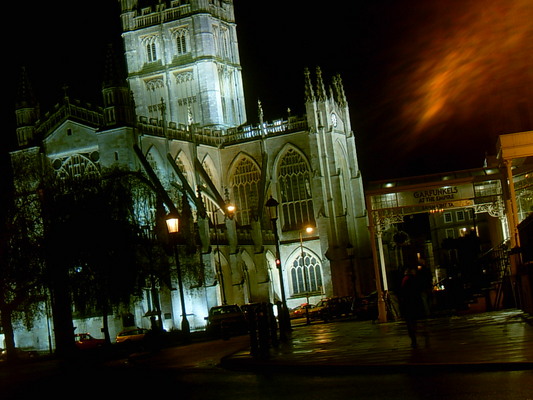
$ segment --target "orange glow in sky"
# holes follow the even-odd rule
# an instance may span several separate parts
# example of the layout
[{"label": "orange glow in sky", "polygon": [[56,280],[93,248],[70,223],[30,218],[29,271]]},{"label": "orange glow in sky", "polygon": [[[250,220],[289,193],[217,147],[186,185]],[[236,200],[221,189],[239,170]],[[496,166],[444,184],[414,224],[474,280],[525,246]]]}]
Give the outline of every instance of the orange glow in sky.
[{"label": "orange glow in sky", "polygon": [[495,129],[514,131],[533,121],[533,0],[476,0],[431,2],[419,15],[430,15],[425,19],[421,19],[416,27],[411,28],[407,40],[399,46],[400,53],[404,58],[395,68],[390,79],[394,91],[400,99],[400,115],[402,122],[411,126],[411,144],[424,139],[432,139],[432,130],[442,132],[439,128],[449,120],[457,124],[478,117],[494,118]]}]

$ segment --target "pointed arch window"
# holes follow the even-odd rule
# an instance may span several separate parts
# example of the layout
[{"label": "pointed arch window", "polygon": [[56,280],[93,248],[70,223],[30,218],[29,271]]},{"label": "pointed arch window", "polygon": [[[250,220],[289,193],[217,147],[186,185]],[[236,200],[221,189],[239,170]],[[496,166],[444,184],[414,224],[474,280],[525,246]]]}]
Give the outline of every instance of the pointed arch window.
[{"label": "pointed arch window", "polygon": [[150,42],[152,43],[147,43],[146,48],[148,62],[153,62],[157,60],[157,55],[156,46],[155,42]]},{"label": "pointed arch window", "polygon": [[302,226],[315,224],[311,189],[310,172],[307,164],[302,155],[293,149],[289,149],[282,159],[280,165],[278,179],[281,197],[282,225],[282,230],[292,230],[301,228]]},{"label": "pointed arch window", "polygon": [[188,51],[188,33],[187,29],[181,29],[176,32],[175,38],[176,48],[177,55],[183,55],[187,53]]},{"label": "pointed arch window", "polygon": [[235,172],[232,178],[232,191],[236,208],[236,217],[238,222],[242,225],[248,225],[251,223],[253,216],[257,209],[258,193],[258,189],[261,175],[260,171],[250,158],[242,158],[237,165]]},{"label": "pointed arch window", "polygon": [[319,260],[313,255],[304,251],[301,255],[294,260],[290,271],[293,295],[303,294],[313,292],[321,292],[323,287],[322,278],[322,269]]},{"label": "pointed arch window", "polygon": [[143,45],[146,53],[146,58],[147,62],[154,62],[158,60],[157,38],[156,34],[151,36],[145,37],[141,39]]}]

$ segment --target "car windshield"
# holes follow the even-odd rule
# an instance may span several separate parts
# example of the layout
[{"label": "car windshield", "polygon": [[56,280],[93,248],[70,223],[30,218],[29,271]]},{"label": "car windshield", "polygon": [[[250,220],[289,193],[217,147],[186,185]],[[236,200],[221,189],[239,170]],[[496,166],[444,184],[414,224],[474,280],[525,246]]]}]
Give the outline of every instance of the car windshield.
[{"label": "car windshield", "polygon": [[212,315],[219,315],[231,313],[239,313],[240,311],[239,307],[237,306],[227,306],[225,307],[214,308],[212,309],[211,310]]}]

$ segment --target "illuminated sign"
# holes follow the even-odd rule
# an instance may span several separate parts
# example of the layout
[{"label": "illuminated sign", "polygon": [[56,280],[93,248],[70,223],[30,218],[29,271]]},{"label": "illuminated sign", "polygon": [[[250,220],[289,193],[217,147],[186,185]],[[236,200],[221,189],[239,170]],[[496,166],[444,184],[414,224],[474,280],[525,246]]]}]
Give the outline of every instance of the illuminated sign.
[{"label": "illuminated sign", "polygon": [[437,204],[439,207],[444,208],[457,207],[459,203],[463,204],[472,202],[464,201],[473,199],[474,195],[473,186],[469,183],[468,185],[448,186],[434,188],[430,188],[416,191],[406,192],[399,192],[397,195],[399,206],[415,206],[431,204]]}]

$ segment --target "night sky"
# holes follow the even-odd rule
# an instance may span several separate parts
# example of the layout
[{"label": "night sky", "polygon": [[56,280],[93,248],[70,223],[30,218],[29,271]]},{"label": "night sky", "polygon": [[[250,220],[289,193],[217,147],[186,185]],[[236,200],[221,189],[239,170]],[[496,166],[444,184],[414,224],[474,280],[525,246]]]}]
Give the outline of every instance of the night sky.
[{"label": "night sky", "polygon": [[[486,153],[494,153],[497,134],[533,129],[531,118],[533,106],[533,3],[529,0],[428,0],[353,0],[348,2],[235,0],[235,7],[249,123],[257,123],[256,100],[261,99],[266,120],[284,117],[289,107],[294,115],[304,112],[303,70],[307,67],[312,71],[320,65],[327,83],[333,74],[339,73],[343,79],[351,114],[364,181],[477,167],[481,167]],[[88,2],[21,2],[9,6],[15,25],[6,54],[13,55],[15,61],[6,63],[11,72],[12,94],[20,65],[25,65],[44,111],[60,100],[65,84],[71,97],[99,104],[104,54],[108,43],[120,44],[120,25],[117,0],[92,0]]]}]

